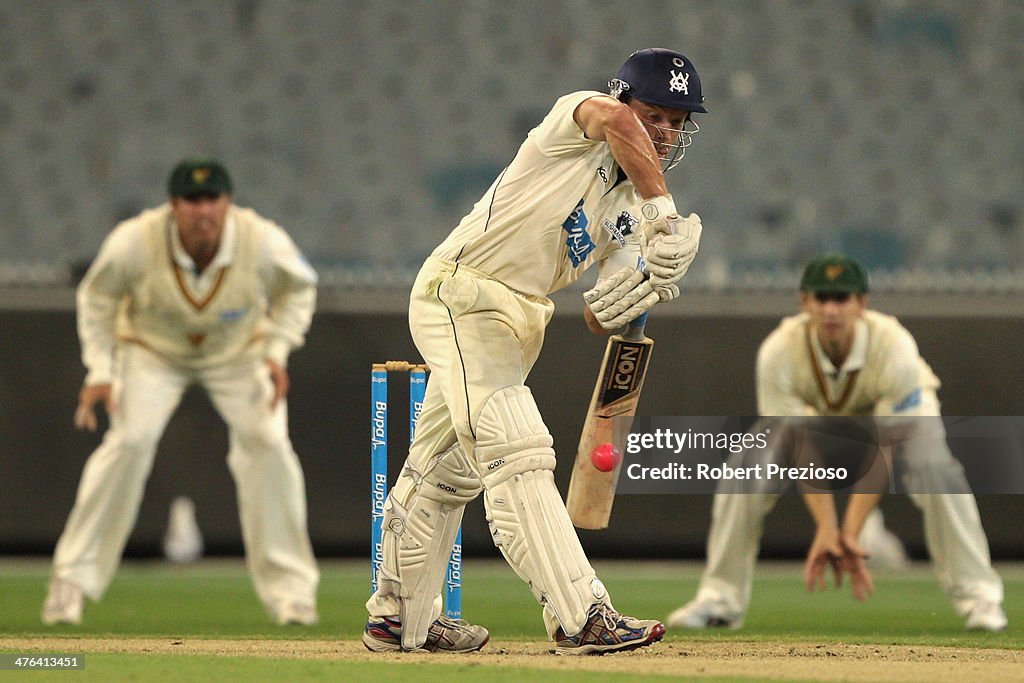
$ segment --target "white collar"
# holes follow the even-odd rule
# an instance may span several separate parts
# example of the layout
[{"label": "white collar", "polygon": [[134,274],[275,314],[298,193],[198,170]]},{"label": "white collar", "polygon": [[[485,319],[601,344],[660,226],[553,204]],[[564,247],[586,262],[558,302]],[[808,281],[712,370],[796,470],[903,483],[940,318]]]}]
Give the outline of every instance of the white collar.
[{"label": "white collar", "polygon": [[815,330],[812,325],[810,335],[812,347],[818,360],[819,366],[827,376],[838,379],[839,376],[847,374],[853,371],[862,369],[866,361],[869,338],[869,332],[867,323],[862,316],[856,321],[854,329],[854,340],[849,353],[841,368],[837,369],[821,345]]}]

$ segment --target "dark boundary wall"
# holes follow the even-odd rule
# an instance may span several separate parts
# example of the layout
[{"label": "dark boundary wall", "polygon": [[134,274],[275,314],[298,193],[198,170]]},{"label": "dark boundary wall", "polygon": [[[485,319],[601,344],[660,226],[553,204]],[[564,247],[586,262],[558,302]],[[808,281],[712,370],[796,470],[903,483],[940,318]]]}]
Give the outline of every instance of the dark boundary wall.
[{"label": "dark boundary wall", "polygon": [[[70,509],[83,463],[101,437],[72,430],[72,417],[82,376],[73,312],[0,310],[0,553],[50,554]],[[369,399],[368,369],[371,362],[391,358],[416,359],[404,315],[319,313],[304,348],[292,356],[290,410],[293,440],[306,472],[311,533],[318,556],[365,556],[368,552]],[[778,321],[778,315],[729,316],[654,317],[648,331],[657,342],[640,409],[647,415],[747,415],[755,413],[753,369],[757,345]],[[215,555],[241,552],[233,485],[226,468],[226,431],[203,394],[190,390],[165,435],[128,550],[131,555],[157,554],[171,500],[178,495],[192,496],[209,551]],[[1024,415],[1020,376],[1024,318],[982,318],[902,317],[944,384],[941,394],[946,415]],[[588,335],[576,315],[559,315],[549,327],[546,346],[529,382],[555,440],[559,461],[556,480],[565,492],[576,443],[605,341]],[[711,498],[696,496],[629,496],[617,500],[610,529],[600,532],[580,532],[585,546],[594,557],[703,557]],[[804,553],[813,529],[798,497],[789,494],[767,520],[762,556],[795,557]],[[996,559],[1024,558],[1024,540],[1016,524],[1024,515],[1024,496],[984,496],[979,503]],[[914,555],[924,557],[919,515],[906,498],[892,497],[883,504],[889,526],[905,539]],[[464,540],[467,554],[495,556],[479,500],[467,509]],[[407,400],[402,381],[396,381],[392,444],[404,444]],[[392,481],[404,455],[402,446],[391,447]]]}]

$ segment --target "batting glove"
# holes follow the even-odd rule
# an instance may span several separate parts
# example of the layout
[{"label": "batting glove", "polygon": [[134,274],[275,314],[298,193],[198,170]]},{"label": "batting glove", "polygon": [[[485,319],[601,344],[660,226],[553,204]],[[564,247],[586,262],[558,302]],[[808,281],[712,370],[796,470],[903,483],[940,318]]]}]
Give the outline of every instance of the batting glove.
[{"label": "batting glove", "polygon": [[585,292],[583,296],[595,317],[605,330],[614,330],[622,327],[648,310],[660,301],[660,295],[655,292],[650,280],[644,272],[626,267],[609,277],[598,281],[595,287]]},{"label": "batting glove", "polygon": [[669,217],[667,222],[674,231],[670,234],[658,234],[648,243],[644,256],[651,279],[652,284],[655,288],[672,285],[683,277],[696,256],[702,231],[701,221],[697,214],[692,213],[685,218]]},{"label": "batting glove", "polygon": [[674,284],[667,285],[662,285],[654,286],[654,292],[658,295],[660,303],[664,303],[672,300],[678,297],[680,293],[678,286]]},{"label": "batting glove", "polygon": [[678,219],[678,213],[671,195],[659,195],[643,201],[640,206],[640,224],[638,228],[642,241],[652,242],[657,235],[667,235],[672,233],[672,226],[669,221],[673,218]]}]

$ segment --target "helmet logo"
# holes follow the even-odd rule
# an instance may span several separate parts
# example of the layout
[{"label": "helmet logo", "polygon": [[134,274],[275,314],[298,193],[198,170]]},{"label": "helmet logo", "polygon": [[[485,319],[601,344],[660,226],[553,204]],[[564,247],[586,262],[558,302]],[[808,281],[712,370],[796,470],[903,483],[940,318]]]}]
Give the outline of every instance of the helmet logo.
[{"label": "helmet logo", "polygon": [[625,92],[629,90],[629,85],[623,80],[618,78],[614,78],[609,81],[610,95],[616,99],[620,99],[620,96]]},{"label": "helmet logo", "polygon": [[688,96],[688,82],[689,74],[685,72],[677,72],[674,70],[670,70],[671,76],[669,83],[669,92],[680,92]]}]

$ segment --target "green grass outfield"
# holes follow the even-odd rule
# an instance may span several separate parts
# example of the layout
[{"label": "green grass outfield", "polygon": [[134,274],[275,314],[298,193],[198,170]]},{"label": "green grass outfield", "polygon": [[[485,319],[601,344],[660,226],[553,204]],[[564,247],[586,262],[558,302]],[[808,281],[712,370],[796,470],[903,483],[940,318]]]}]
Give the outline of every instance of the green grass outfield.
[{"label": "green grass outfield", "polygon": [[[139,639],[309,641],[358,640],[364,623],[369,570],[366,562],[323,562],[318,623],[315,627],[279,627],[271,624],[258,603],[241,560],[207,560],[183,567],[155,561],[125,563],[101,604],[87,604],[83,626],[44,627],[37,616],[46,591],[48,565],[41,560],[0,559],[0,652],[21,652],[8,644],[13,639],[59,639],[60,651],[45,654],[75,654],[76,638]],[[1024,566],[997,565],[1006,583],[1006,607],[1011,627],[1001,634],[967,633],[939,590],[927,563],[899,573],[876,573],[876,594],[867,604],[857,604],[846,589],[808,595],[803,588],[799,563],[760,563],[756,579],[753,606],[741,631],[669,632],[666,642],[806,642],[1024,649]],[[414,680],[527,680],[552,675],[548,671],[462,664],[456,659],[425,659],[421,654],[405,662],[335,661],[283,656],[240,656],[156,654],[88,654],[85,670],[60,674],[82,680],[339,680],[409,681]],[[545,641],[539,609],[528,589],[502,561],[467,559],[464,565],[464,617],[489,628],[495,641]],[[597,568],[621,612],[658,619],[694,595],[701,564],[660,562],[638,563],[596,562]],[[558,671],[560,680],[616,680],[612,673]],[[0,679],[23,679],[25,672],[0,671]]]}]

